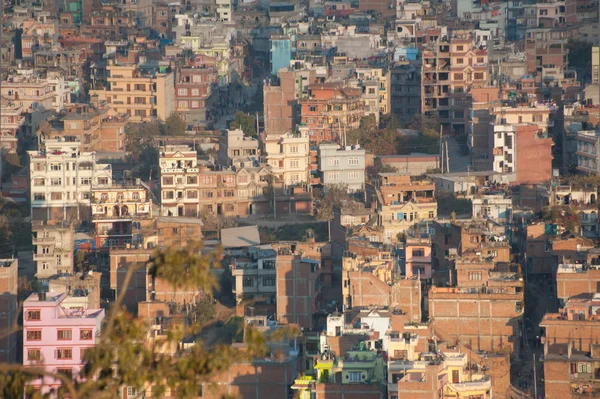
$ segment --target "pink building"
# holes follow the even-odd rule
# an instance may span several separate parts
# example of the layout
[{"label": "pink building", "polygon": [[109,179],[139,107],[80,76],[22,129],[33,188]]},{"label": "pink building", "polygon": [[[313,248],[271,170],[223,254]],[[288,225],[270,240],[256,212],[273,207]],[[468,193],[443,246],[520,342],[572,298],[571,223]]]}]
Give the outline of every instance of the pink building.
[{"label": "pink building", "polygon": [[428,238],[407,238],[405,246],[406,262],[406,269],[405,274],[407,278],[419,275],[422,280],[431,279],[432,274],[431,240]]},{"label": "pink building", "polygon": [[[65,293],[50,292],[33,294],[24,302],[23,309],[24,318],[23,323],[23,365],[33,365],[41,362],[49,372],[60,372],[74,376],[78,375],[83,365],[82,357],[86,349],[94,346],[105,315],[104,309],[87,309],[88,300],[86,296],[69,296]],[[59,381],[52,378],[36,379],[31,384],[45,392],[51,388],[60,385]]]}]

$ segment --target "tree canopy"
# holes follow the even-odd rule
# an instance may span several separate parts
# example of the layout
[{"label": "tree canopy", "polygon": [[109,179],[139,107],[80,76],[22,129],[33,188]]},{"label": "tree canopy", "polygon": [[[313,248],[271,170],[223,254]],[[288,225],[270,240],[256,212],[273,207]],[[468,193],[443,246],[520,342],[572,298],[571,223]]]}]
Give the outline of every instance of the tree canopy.
[{"label": "tree canopy", "polygon": [[256,126],[256,122],[255,117],[249,114],[242,112],[238,112],[234,115],[234,119],[230,122],[229,129],[241,129],[245,135],[252,137],[256,137],[257,135]]},{"label": "tree canopy", "polygon": [[[100,337],[95,346],[85,351],[84,358],[86,363],[80,374],[73,379],[68,375],[49,372],[42,367],[25,366],[18,364],[0,364],[0,396],[13,398],[22,397],[25,391],[29,398],[39,399],[43,397],[39,392],[34,392],[27,382],[41,376],[60,379],[63,386],[48,393],[53,397],[74,399],[81,398],[114,398],[119,396],[119,390],[124,387],[132,387],[137,390],[152,388],[152,397],[163,398],[168,388],[176,398],[187,398],[197,395],[201,383],[210,381],[211,375],[227,370],[236,361],[248,361],[257,356],[263,357],[268,353],[267,338],[251,328],[247,328],[244,335],[246,349],[238,349],[229,345],[221,345],[208,349],[198,341],[199,332],[212,317],[213,312],[206,300],[200,301],[197,308],[193,309],[196,321],[187,326],[168,330],[166,335],[150,338],[148,321],[131,315],[121,306],[126,290],[122,290],[108,312]],[[195,287],[201,292],[216,286],[217,282],[210,270],[218,265],[219,253],[202,253],[200,243],[156,251],[150,261],[150,274],[178,287]],[[295,337],[299,331],[292,327],[279,329],[268,338],[279,341]],[[179,348],[174,356],[163,348],[176,346],[185,337],[196,343],[185,350]],[[130,266],[124,281],[125,287],[129,284],[137,268]]]},{"label": "tree canopy", "polygon": [[164,134],[170,136],[180,136],[184,135],[187,127],[187,123],[179,113],[173,112],[168,117],[165,122]]},{"label": "tree canopy", "polygon": [[325,191],[315,190],[314,194],[314,199],[316,202],[317,215],[316,216],[318,220],[324,221],[333,219],[335,206],[339,206],[341,207],[355,209],[363,207],[363,204],[356,201],[347,193],[347,185],[343,184],[332,184],[326,186]]}]

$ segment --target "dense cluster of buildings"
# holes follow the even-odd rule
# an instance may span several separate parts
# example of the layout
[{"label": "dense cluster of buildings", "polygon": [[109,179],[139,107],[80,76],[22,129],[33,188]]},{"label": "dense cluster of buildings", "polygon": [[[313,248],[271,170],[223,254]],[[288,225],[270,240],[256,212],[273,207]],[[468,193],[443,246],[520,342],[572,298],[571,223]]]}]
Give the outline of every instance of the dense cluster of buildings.
[{"label": "dense cluster of buildings", "polygon": [[[221,268],[210,270],[227,284],[212,335],[222,337],[223,322],[242,331],[249,325],[268,335],[283,326],[299,326],[299,333],[262,357],[239,363],[199,384],[198,399],[237,395],[244,398],[484,399],[493,398],[579,398],[600,395],[600,229],[598,216],[600,160],[600,4],[594,0],[438,0],[320,0],[280,2],[193,0],[167,3],[156,0],[3,2],[0,43],[0,230],[20,215],[31,228],[31,242],[0,241],[0,329],[0,361],[42,367],[49,374],[26,383],[43,394],[62,385],[57,373],[75,378],[85,368],[84,353],[102,338],[106,310],[119,296],[125,309],[148,324],[147,344],[178,326],[192,323],[191,310],[211,292],[174,286],[150,273],[150,263],[157,250],[201,242],[206,253],[219,249]],[[150,384],[120,387],[122,398],[154,398]],[[384,152],[364,137],[384,132],[398,142]],[[188,340],[170,349],[172,356],[196,342]],[[230,337],[233,347],[245,348],[243,335]],[[175,389],[160,397],[177,398]]]}]

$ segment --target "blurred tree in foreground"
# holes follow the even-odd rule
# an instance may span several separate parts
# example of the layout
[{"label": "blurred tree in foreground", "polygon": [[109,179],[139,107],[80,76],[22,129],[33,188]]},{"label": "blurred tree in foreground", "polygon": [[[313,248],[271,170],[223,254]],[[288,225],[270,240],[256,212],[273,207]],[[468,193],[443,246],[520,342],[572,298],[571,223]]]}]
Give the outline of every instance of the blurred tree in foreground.
[{"label": "blurred tree in foreground", "polygon": [[[201,383],[210,381],[212,375],[226,370],[238,361],[246,361],[268,354],[267,339],[255,330],[246,328],[245,337],[246,349],[238,349],[225,344],[208,349],[194,338],[196,344],[186,349],[177,350],[175,357],[162,349],[169,347],[177,348],[183,337],[196,337],[213,315],[204,302],[196,321],[187,327],[168,330],[167,334],[149,339],[149,322],[134,317],[120,305],[127,290],[123,290],[108,312],[100,337],[96,345],[85,352],[84,357],[86,364],[81,373],[72,380],[64,374],[47,372],[43,367],[28,367],[18,364],[0,364],[0,396],[7,398],[20,398],[26,391],[27,397],[37,399],[52,397],[76,399],[81,398],[117,398],[122,387],[132,387],[138,391],[152,387],[152,398],[164,397],[168,388],[176,398],[196,398]],[[150,262],[150,273],[152,277],[162,279],[176,287],[197,287],[200,292],[205,291],[208,299],[217,282],[211,269],[217,267],[220,253],[202,253],[202,244],[196,243],[181,247],[175,247],[156,251]],[[63,385],[44,396],[27,386],[27,382],[42,376],[60,379]],[[273,340],[283,340],[293,338],[299,332],[294,328],[281,328],[269,337]],[[128,286],[137,268],[130,266],[123,285]]]}]

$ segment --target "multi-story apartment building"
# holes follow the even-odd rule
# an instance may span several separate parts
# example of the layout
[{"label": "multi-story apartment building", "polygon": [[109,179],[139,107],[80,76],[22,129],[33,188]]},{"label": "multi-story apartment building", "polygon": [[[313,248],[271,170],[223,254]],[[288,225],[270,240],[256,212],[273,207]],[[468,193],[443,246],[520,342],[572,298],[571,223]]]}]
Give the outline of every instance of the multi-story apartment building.
[{"label": "multi-story apartment building", "polygon": [[367,186],[367,205],[376,204],[378,215],[378,225],[384,228],[385,242],[396,242],[398,233],[404,232],[411,226],[420,221],[434,220],[437,216],[437,202],[435,198],[435,184],[431,181],[394,173],[379,173],[376,186]]},{"label": "multi-story apartment building", "polygon": [[592,49],[592,59],[591,80],[592,84],[600,84],[600,46],[594,46]]},{"label": "multi-story apartment building", "polygon": [[2,116],[0,119],[0,148],[17,151],[18,136],[21,135],[24,129],[25,119],[25,108],[21,105],[6,101],[2,101]]},{"label": "multi-story apartment building", "polygon": [[391,104],[390,111],[402,122],[407,122],[412,116],[420,113],[421,105],[421,66],[415,61],[399,61],[391,68],[390,75],[390,90]]},{"label": "multi-story apartment building", "polygon": [[551,399],[560,398],[575,398],[595,396],[600,392],[600,387],[598,383],[598,370],[600,366],[600,356],[598,344],[600,337],[600,321],[598,317],[598,311],[600,307],[600,295],[596,293],[590,296],[579,296],[569,299],[559,313],[547,313],[540,322],[543,332],[541,340],[544,346],[543,360],[544,374],[544,385],[546,397]]},{"label": "multi-story apartment building", "polygon": [[164,67],[164,72],[159,71],[152,73],[145,73],[138,65],[132,64],[123,65],[115,63],[107,66],[107,87],[101,90],[90,90],[90,96],[98,96],[99,101],[106,101],[107,105],[119,114],[127,113],[131,121],[144,121],[156,119],[166,120],[174,110],[174,75]]},{"label": "multi-story apartment building", "polygon": [[196,62],[189,66],[178,68],[175,86],[175,109],[183,118],[191,124],[198,122],[205,122],[207,118],[208,100],[211,95],[213,87],[217,82],[218,78],[217,72],[214,65],[205,65]]},{"label": "multi-story apartment building", "polygon": [[446,132],[461,133],[465,131],[465,111],[471,102],[468,93],[471,87],[478,87],[488,85],[488,74],[487,67],[488,57],[487,52],[475,47],[473,39],[468,31],[456,31],[449,41],[442,40],[431,44],[428,48],[423,50],[421,76],[421,110],[425,115],[438,117]]},{"label": "multi-story apartment building", "polygon": [[72,274],[74,269],[73,252],[74,234],[72,225],[68,222],[60,221],[53,223],[33,220],[32,225],[32,244],[34,247],[33,259],[36,264],[36,277],[39,279],[45,279],[62,274]]},{"label": "multi-story apartment building", "polygon": [[[84,365],[83,357],[85,350],[94,346],[102,327],[102,322],[105,316],[105,310],[81,307],[85,302],[82,297],[70,297],[65,293],[48,293],[41,292],[33,294],[23,302],[23,366],[37,366],[40,362],[46,371],[53,373],[63,373],[70,376],[77,376]],[[43,389],[42,393],[61,385],[60,380],[45,376],[28,382],[35,388]]]},{"label": "multi-story apartment building", "polygon": [[331,141],[336,140],[340,142],[345,130],[359,128],[361,118],[370,114],[365,108],[365,104],[362,95],[362,90],[346,88],[337,83],[327,83],[310,85],[308,98],[300,99],[302,130],[307,132],[311,142]]},{"label": "multi-story apartment building", "polygon": [[49,121],[41,123],[40,128],[37,133],[42,143],[47,139],[64,140],[72,140],[74,137],[80,144],[79,150],[84,152],[95,151],[120,152],[125,150],[125,127],[128,122],[128,114],[116,115],[109,115],[108,109],[95,108],[85,105],[83,106],[70,108]]},{"label": "multi-story apartment building", "polygon": [[552,152],[553,140],[534,123],[521,123],[511,124],[505,123],[500,125],[494,124],[489,126],[494,130],[490,135],[490,158],[492,162],[492,171],[509,174],[508,179],[514,184],[527,183],[531,184],[544,182],[550,180],[552,176]]},{"label": "multi-story apartment building", "polygon": [[135,183],[113,184],[108,187],[99,187],[93,186],[91,192],[91,220],[96,236],[96,248],[123,247],[133,243],[133,223],[152,217],[152,200],[150,190],[146,185],[139,181]]},{"label": "multi-story apartment building", "polygon": [[321,143],[318,148],[318,155],[319,171],[321,175],[321,183],[325,186],[335,184],[342,184],[347,185],[348,192],[355,192],[364,190],[365,186],[365,159],[366,151],[358,146],[353,146],[341,147],[336,144],[327,144]]},{"label": "multi-story apartment building", "polygon": [[12,330],[16,327],[18,308],[17,293],[18,295],[18,259],[0,259],[0,307],[2,311],[0,314],[0,328],[4,331],[0,343],[0,362],[9,363],[13,363],[17,361],[17,348],[18,338],[16,332]]},{"label": "multi-story apartment building", "polygon": [[276,294],[276,274],[277,254],[273,249],[255,248],[249,248],[248,253],[243,256],[234,258],[231,268],[233,277],[235,281],[232,285],[232,290],[236,297],[236,302],[241,303],[244,299],[251,298],[259,300],[265,300],[271,303],[275,302]]},{"label": "multi-story apartment building", "polygon": [[308,97],[308,90],[309,86],[316,82],[316,71],[314,68],[308,69],[304,69],[282,69],[277,72],[277,76],[279,81],[279,85],[274,85],[269,81],[264,86],[264,99],[265,131],[267,134],[278,135],[288,132],[294,131],[296,126],[299,123],[301,111],[297,100]]},{"label": "multi-story apartment building", "polygon": [[199,171],[196,151],[187,146],[166,146],[159,149],[159,160],[161,172],[161,213],[166,216],[197,216],[199,211],[198,206],[198,173]]},{"label": "multi-story apartment building", "polygon": [[245,166],[252,166],[256,163],[257,165],[259,158],[259,150],[258,152],[259,143],[256,139],[244,136],[244,132],[240,129],[233,130],[227,130],[222,132],[219,138],[219,147],[217,155],[217,160],[220,165],[227,167],[234,165],[238,167],[242,164]]},{"label": "multi-story apartment building", "polygon": [[91,191],[92,185],[97,186],[109,187],[112,183],[112,170],[110,164],[96,164],[94,152],[79,152],[80,141],[45,140],[45,150],[29,151],[30,187],[31,214],[32,219],[45,220],[57,220],[83,217],[82,212],[90,205]]},{"label": "multi-story apartment building", "polygon": [[432,278],[432,272],[431,239],[428,237],[422,237],[416,238],[412,237],[408,237],[405,242],[405,274],[406,278],[418,277],[422,280],[426,280]]},{"label": "multi-story apartment building", "polygon": [[576,157],[577,159],[577,169],[585,173],[600,173],[600,158],[599,160],[600,152],[600,136],[597,130],[583,130],[576,133],[575,138],[577,145]]},{"label": "multi-story apartment building", "polygon": [[153,19],[153,5],[151,0],[123,0],[123,2],[116,5],[125,13],[132,13],[135,18],[136,26],[142,27],[151,27]]},{"label": "multi-story apartment building", "polygon": [[298,185],[309,181],[308,171],[309,167],[309,136],[302,134],[294,134],[289,132],[281,135],[267,135],[263,137],[262,146],[262,152],[263,162],[271,167],[271,171],[278,181],[288,186]]}]

